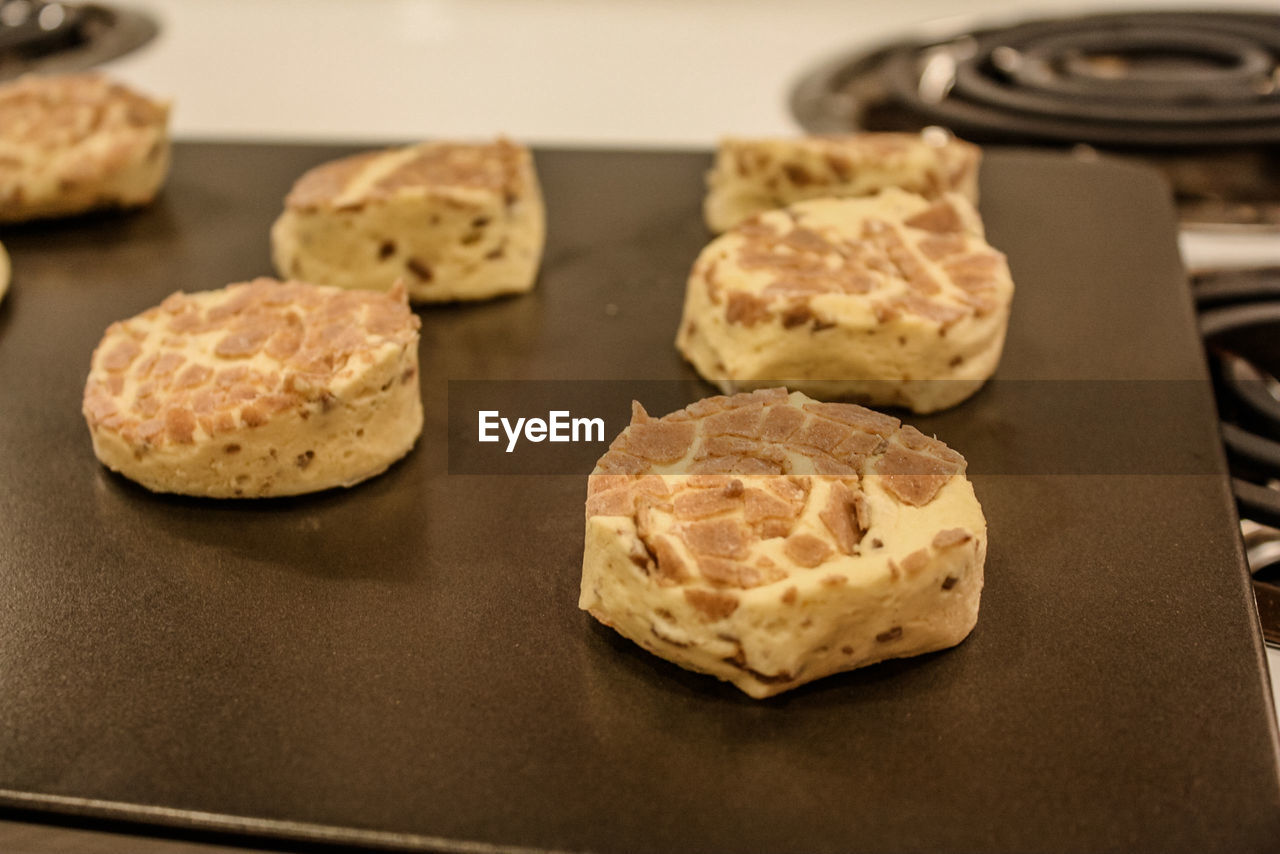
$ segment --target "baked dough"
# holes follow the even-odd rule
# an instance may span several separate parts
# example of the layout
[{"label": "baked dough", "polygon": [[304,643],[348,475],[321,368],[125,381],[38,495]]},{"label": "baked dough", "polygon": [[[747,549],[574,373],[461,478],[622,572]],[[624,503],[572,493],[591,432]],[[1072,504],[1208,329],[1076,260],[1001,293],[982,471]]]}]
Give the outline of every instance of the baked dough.
[{"label": "baked dough", "polygon": [[977,622],[986,547],[986,524],[959,454],[893,418],[852,404],[818,403],[801,394],[774,389],[704,400],[657,420],[635,403],[631,425],[614,441],[589,478],[580,607],[651,652],[681,666],[729,681],[752,697],[763,698],[840,671],[953,646],[966,637]]},{"label": "baked dough", "polygon": [[423,423],[417,356],[419,319],[409,311],[403,287],[388,293],[343,290],[263,278],[213,291],[171,295],[161,305],[110,326],[93,355],[82,406],[100,462],[153,491],[222,498],[293,495],[357,483],[380,473],[412,448]]},{"label": "baked dough", "polygon": [[987,245],[978,212],[964,197],[950,193],[935,201],[893,188],[867,198],[813,200],[762,214],[730,230],[708,245],[693,264],[676,345],[701,375],[725,392],[781,385],[824,399],[848,399],[880,406],[904,406],[922,414],[955,405],[974,393],[995,370],[1002,350],[1014,287],[1004,255]]},{"label": "baked dough", "polygon": [[534,286],[544,244],[545,224],[542,198],[531,155],[525,147],[501,139],[488,145],[438,142],[358,155],[322,165],[302,175],[286,198],[284,211],[272,228],[273,258],[280,275],[326,285],[384,291],[403,278],[413,302],[475,300],[530,290]]},{"label": "baked dough", "polygon": [[135,207],[152,201],[163,182],[169,169],[168,104],[150,99],[96,72],[50,76],[28,75],[0,86],[0,222],[13,222],[78,214],[98,208]]},{"label": "baked dough", "polygon": [[941,129],[933,128],[919,134],[895,133],[866,133],[850,135],[755,139],[726,138],[720,142],[713,168],[707,175],[708,192],[704,204],[705,223],[714,232],[722,232],[761,212],[812,198],[868,196],[892,186],[933,198],[954,191],[977,203],[980,148],[958,139]]}]

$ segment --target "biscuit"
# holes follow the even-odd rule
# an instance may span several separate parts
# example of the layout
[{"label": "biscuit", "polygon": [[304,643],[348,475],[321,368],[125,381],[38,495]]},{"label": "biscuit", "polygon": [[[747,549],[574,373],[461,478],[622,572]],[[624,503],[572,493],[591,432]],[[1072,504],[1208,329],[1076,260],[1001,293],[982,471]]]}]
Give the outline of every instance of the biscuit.
[{"label": "biscuit", "polygon": [[976,204],[978,191],[977,176],[981,156],[980,149],[937,128],[920,134],[894,133],[867,133],[838,136],[813,136],[785,139],[724,139],[720,144],[713,168],[707,175],[708,192],[704,202],[704,221],[713,232],[722,232],[759,213],[817,197],[852,197],[873,195],[889,187],[898,187],[933,199],[947,192],[958,192]]},{"label": "biscuit", "polygon": [[922,414],[955,405],[975,392],[996,369],[1004,342],[1013,287],[1005,256],[985,243],[982,224],[974,207],[960,195],[948,194],[935,201],[892,188],[869,198],[813,200],[759,215],[718,237],[699,254],[689,278],[677,346],[700,374],[726,392],[780,385],[825,399],[848,399],[873,405],[904,406]]},{"label": "biscuit", "polygon": [[150,203],[163,183],[171,161],[167,126],[170,106],[153,100],[97,73],[85,73],[50,76],[28,75],[0,86],[0,223],[74,215],[98,208],[128,208]]},{"label": "biscuit", "polygon": [[354,484],[380,473],[411,449],[423,425],[417,354],[419,319],[410,312],[402,287],[389,294],[337,289],[263,278],[213,291],[171,295],[158,306],[109,327],[93,355],[82,406],[97,457],[107,467],[153,491],[220,498],[292,495]]},{"label": "biscuit", "polygon": [[280,275],[338,287],[385,290],[404,278],[411,301],[420,302],[474,300],[527,291],[534,286],[544,244],[545,220],[541,193],[530,152],[524,147],[502,139],[490,144],[430,143],[358,155],[321,165],[303,175],[294,185],[271,232],[274,263]]},{"label": "biscuit", "polygon": [[614,441],[589,478],[580,607],[647,650],[682,667],[727,680],[754,698],[768,697],[810,681],[886,659],[916,655],[953,646],[968,636],[977,621],[987,540],[985,520],[959,453],[891,417],[852,404],[820,403],[780,388],[707,399],[656,420],[634,403],[631,425]]},{"label": "biscuit", "polygon": [[0,300],[2,300],[6,294],[9,286],[11,275],[11,262],[3,244],[0,244]]}]

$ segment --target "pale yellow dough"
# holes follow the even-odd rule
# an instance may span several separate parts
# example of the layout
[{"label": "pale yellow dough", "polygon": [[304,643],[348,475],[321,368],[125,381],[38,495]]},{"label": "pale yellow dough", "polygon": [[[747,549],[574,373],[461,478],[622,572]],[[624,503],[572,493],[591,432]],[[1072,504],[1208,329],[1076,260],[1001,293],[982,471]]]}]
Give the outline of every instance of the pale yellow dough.
[{"label": "pale yellow dough", "polygon": [[100,208],[129,208],[152,201],[167,176],[171,157],[168,133],[169,104],[150,99],[96,72],[48,76],[28,75],[0,86],[0,223],[73,215]]},{"label": "pale yellow dough", "polygon": [[219,498],[283,496],[352,485],[377,474],[409,452],[421,430],[423,415],[418,379],[418,318],[409,311],[403,288],[389,294],[347,291],[301,283],[261,279],[213,291],[172,295],[159,306],[110,326],[93,356],[82,407],[101,463],[151,490]]},{"label": "pale yellow dough", "polygon": [[1005,257],[986,243],[979,214],[964,197],[950,193],[934,201],[892,188],[868,198],[813,200],[765,213],[726,232],[703,249],[691,271],[676,345],[702,376],[726,392],[782,385],[824,399],[847,399],[879,406],[904,406],[922,414],[955,405],[973,394],[993,374],[1001,355],[1014,287]]},{"label": "pale yellow dough", "polygon": [[475,300],[528,291],[535,285],[545,238],[545,213],[532,157],[525,147],[503,140],[487,144],[433,142],[354,156],[319,166],[300,178],[286,199],[285,209],[271,230],[274,263],[280,275],[337,287],[386,290],[398,281],[405,281],[411,301],[420,302]]},{"label": "pale yellow dough", "polygon": [[590,476],[579,606],[649,651],[680,666],[727,680],[754,698],[767,697],[830,674],[954,646],[968,635],[977,621],[987,543],[986,521],[958,454],[893,419],[853,405],[817,403],[800,394],[770,390],[704,401],[657,420],[640,410]]}]

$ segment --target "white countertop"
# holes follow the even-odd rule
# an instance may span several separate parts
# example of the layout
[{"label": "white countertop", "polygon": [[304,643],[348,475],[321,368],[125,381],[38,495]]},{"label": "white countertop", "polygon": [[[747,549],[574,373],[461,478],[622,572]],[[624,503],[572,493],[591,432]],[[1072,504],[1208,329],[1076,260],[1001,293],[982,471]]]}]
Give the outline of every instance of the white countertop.
[{"label": "white countertop", "polygon": [[[785,106],[792,83],[822,60],[928,27],[949,31],[963,23],[1014,20],[1035,12],[1068,14],[1116,10],[1114,3],[1029,0],[790,0],[784,3],[761,0],[333,0],[121,0],[158,16],[163,32],[149,47],[112,64],[113,71],[156,93],[175,97],[174,130],[184,137],[371,140],[380,141],[434,137],[488,137],[500,132],[529,143],[647,146],[709,147],[725,132],[748,134],[787,133],[797,129]],[[1127,8],[1219,7],[1215,3],[1169,0],[1128,0]],[[1275,0],[1243,0],[1232,7],[1276,10]]]},{"label": "white countertop", "polygon": [[[619,147],[710,148],[722,134],[786,134],[799,129],[786,108],[789,90],[800,77],[826,59],[913,33],[955,31],[965,23],[1011,20],[1030,15],[1115,11],[1114,4],[986,0],[788,0],[554,0],[137,0],[131,4],[158,17],[162,33],[147,47],[108,66],[114,73],[151,92],[174,98],[173,130],[178,138],[328,140],[377,143],[426,138],[481,138],[503,133],[527,143]],[[1219,8],[1210,3],[1132,0],[1125,8]],[[1275,695],[1280,706],[1280,650],[1267,649]],[[1275,0],[1240,0],[1230,8],[1275,11]]]}]

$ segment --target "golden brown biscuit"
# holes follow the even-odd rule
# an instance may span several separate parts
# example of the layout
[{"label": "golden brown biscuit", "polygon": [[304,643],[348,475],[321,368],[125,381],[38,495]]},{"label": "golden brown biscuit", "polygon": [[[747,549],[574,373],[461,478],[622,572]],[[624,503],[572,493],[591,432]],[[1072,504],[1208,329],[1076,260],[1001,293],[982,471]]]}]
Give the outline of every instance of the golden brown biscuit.
[{"label": "golden brown biscuit", "polygon": [[0,86],[0,223],[79,214],[97,208],[132,207],[151,202],[162,184],[169,169],[168,104],[155,101],[97,73],[46,76],[28,75]]},{"label": "golden brown biscuit", "polygon": [[728,680],[753,697],[767,697],[821,677],[891,658],[915,655],[958,644],[977,622],[986,547],[986,524],[959,454],[893,418],[851,404],[821,403],[780,388],[704,400],[656,420],[635,404],[632,422],[600,460],[589,480],[580,607],[653,653],[686,668]]},{"label": "golden brown biscuit", "polygon": [[848,399],[880,406],[905,406],[923,414],[954,405],[976,392],[995,370],[1003,347],[1014,285],[1004,256],[986,243],[978,213],[965,198],[951,193],[933,201],[894,188],[868,198],[813,200],[759,215],[718,237],[699,255],[690,276],[676,345],[700,374],[726,392],[781,385],[824,399]]},{"label": "golden brown biscuit", "polygon": [[281,275],[339,287],[384,290],[403,278],[414,302],[473,300],[530,290],[535,283],[545,236],[543,202],[531,155],[525,147],[501,139],[491,144],[431,143],[358,155],[324,164],[301,176],[286,199],[284,211],[272,228],[273,259]]},{"label": "golden brown biscuit", "polygon": [[423,416],[417,372],[418,318],[410,312],[402,287],[389,294],[321,287],[301,283],[260,279],[212,291],[171,295],[161,305],[110,326],[93,355],[82,406],[98,458],[110,468],[152,490],[212,497],[262,497],[297,494],[353,484],[380,473],[410,450],[420,432]]}]

